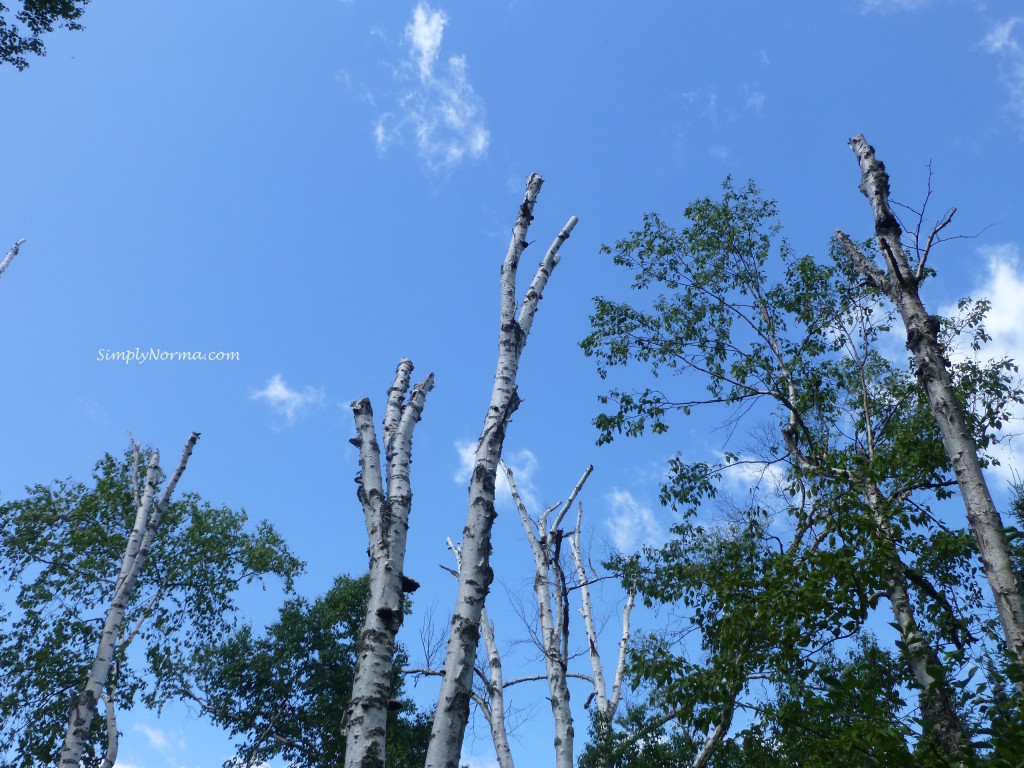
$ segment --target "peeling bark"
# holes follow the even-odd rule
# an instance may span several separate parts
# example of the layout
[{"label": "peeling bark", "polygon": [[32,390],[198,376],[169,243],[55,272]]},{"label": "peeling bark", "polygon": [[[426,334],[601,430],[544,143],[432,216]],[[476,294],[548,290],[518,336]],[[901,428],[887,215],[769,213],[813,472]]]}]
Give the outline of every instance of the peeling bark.
[{"label": "peeling bark", "polygon": [[[60,757],[60,768],[80,768],[85,743],[100,700],[104,698],[106,685],[113,661],[130,597],[157,532],[162,516],[199,437],[199,433],[193,432],[187,441],[176,469],[167,483],[159,500],[154,501],[159,472],[159,452],[153,453],[146,473],[145,490],[140,496],[137,485],[133,489],[137,505],[136,518],[129,538],[95,658],[83,691],[72,703],[69,719],[69,726]],[[135,445],[136,459],[133,477],[137,478],[139,450]],[[113,714],[112,705],[108,702],[108,717]]]},{"label": "peeling bark", "polygon": [[886,269],[880,269],[843,233],[837,230],[836,235],[843,250],[866,280],[883,291],[899,311],[907,333],[907,347],[914,357],[917,378],[926,395],[956,477],[967,512],[968,522],[977,543],[984,571],[992,592],[1007,646],[1024,664],[1024,596],[1000,515],[994,505],[979,463],[977,446],[968,426],[963,406],[957,398],[944,354],[937,338],[938,324],[926,311],[919,294],[919,287],[925,273],[923,268],[933,237],[915,269],[911,265],[901,242],[902,230],[889,204],[889,178],[882,162],[876,159],[874,150],[861,134],[849,141],[862,171],[860,188],[871,204],[878,243],[886,261]]},{"label": "peeling bark", "polygon": [[394,383],[389,390],[384,425],[386,488],[369,398],[352,403],[357,433],[352,442],[360,451],[360,474],[356,477],[358,497],[362,505],[369,544],[370,592],[366,616],[360,638],[352,698],[343,720],[346,731],[345,768],[380,766],[385,765],[385,741],[395,639],[404,617],[404,589],[411,581],[403,573],[412,497],[410,475],[413,428],[420,419],[427,394],[433,387],[433,373],[415,386],[406,403],[413,364],[407,357],[398,364]]},{"label": "peeling bark", "polygon": [[519,362],[547,281],[560,258],[559,250],[578,220],[572,216],[549,248],[535,274],[516,317],[516,276],[522,251],[527,247],[526,237],[542,181],[539,175],[531,174],[501,271],[499,352],[491,399],[477,447],[469,492],[469,505],[463,541],[463,565],[459,574],[459,586],[445,658],[445,667],[426,760],[426,768],[458,768],[469,708],[481,613],[493,576],[489,563],[491,550],[491,530],[496,514],[494,507],[495,476],[509,419],[520,403],[515,384]]}]

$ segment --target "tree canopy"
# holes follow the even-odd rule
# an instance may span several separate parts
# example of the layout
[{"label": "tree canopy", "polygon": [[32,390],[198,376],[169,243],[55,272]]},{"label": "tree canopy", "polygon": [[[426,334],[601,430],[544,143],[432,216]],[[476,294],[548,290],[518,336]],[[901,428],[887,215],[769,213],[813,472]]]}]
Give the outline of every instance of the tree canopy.
[{"label": "tree canopy", "polygon": [[[26,498],[0,505],[0,580],[13,601],[5,600],[0,618],[0,664],[6,672],[0,679],[0,765],[23,768],[56,762],[68,723],[69,702],[81,691],[94,658],[110,598],[136,513],[133,476],[134,454],[119,459],[108,454],[96,464],[91,485],[66,479],[29,488]],[[270,524],[263,522],[250,529],[245,512],[213,506],[192,492],[167,505],[146,564],[131,594],[106,691],[108,708],[130,709],[138,701],[155,708],[191,686],[196,672],[193,661],[206,645],[224,639],[234,626],[235,595],[241,585],[276,575],[288,589],[302,567]],[[83,758],[87,766],[99,765],[106,751],[106,720],[95,718]]]},{"label": "tree canopy", "polygon": [[90,0],[24,0],[15,6],[21,8],[13,13],[9,5],[0,2],[0,64],[7,63],[22,71],[29,66],[28,55],[45,56],[46,50],[42,37],[56,27],[80,31],[83,27],[79,20]]}]

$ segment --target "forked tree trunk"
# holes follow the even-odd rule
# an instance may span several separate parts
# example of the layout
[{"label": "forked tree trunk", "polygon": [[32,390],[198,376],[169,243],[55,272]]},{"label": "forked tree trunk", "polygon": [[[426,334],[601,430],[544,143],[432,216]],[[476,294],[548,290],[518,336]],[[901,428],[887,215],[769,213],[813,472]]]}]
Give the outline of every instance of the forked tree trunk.
[{"label": "forked tree trunk", "polygon": [[404,618],[404,593],[414,591],[413,582],[404,576],[404,562],[411,504],[410,472],[413,428],[420,419],[427,394],[433,387],[433,373],[415,387],[405,403],[413,365],[409,359],[403,357],[398,366],[394,383],[389,390],[384,423],[384,441],[386,468],[386,489],[369,398],[352,403],[358,435],[350,442],[358,447],[361,456],[357,495],[362,505],[369,542],[370,590],[365,620],[360,636],[352,698],[344,718],[346,733],[345,768],[378,768],[385,764],[385,744],[388,704],[390,700],[395,638]]},{"label": "forked tree trunk", "polygon": [[[1000,516],[994,505],[980,466],[977,447],[968,425],[963,406],[957,397],[943,352],[938,340],[939,321],[927,313],[919,294],[919,286],[925,274],[928,247],[915,267],[911,266],[901,242],[902,230],[889,204],[889,178],[882,162],[876,159],[874,150],[861,134],[849,141],[862,171],[860,187],[873,209],[877,241],[886,261],[886,269],[881,269],[858,248],[847,235],[837,230],[836,235],[843,250],[867,282],[882,290],[898,309],[906,329],[907,345],[915,361],[917,378],[927,397],[930,409],[938,425],[946,452],[952,465],[967,512],[968,522],[976,540],[984,571],[990,585],[1007,646],[1015,653],[1018,661],[1024,664],[1024,596]],[[932,232],[933,237],[948,222],[948,218]]]},{"label": "forked tree trunk", "polygon": [[529,179],[501,272],[500,328],[498,360],[491,399],[477,447],[469,492],[469,505],[462,547],[462,566],[459,573],[459,586],[445,658],[443,677],[426,760],[426,768],[458,768],[469,709],[481,614],[493,575],[489,562],[491,551],[491,531],[494,519],[495,477],[509,419],[520,403],[516,388],[516,380],[520,358],[548,278],[560,259],[559,249],[578,221],[574,215],[557,236],[539,265],[516,317],[516,277],[520,258],[527,245],[526,237],[542,181],[540,175],[532,174]]},{"label": "forked tree trunk", "polygon": [[[154,501],[159,472],[159,452],[153,452],[146,474],[145,489],[140,495],[137,483],[139,448],[135,445],[136,456],[133,478],[136,515],[103,629],[94,661],[83,691],[73,702],[70,710],[69,725],[60,757],[60,768],[80,768],[85,745],[100,700],[105,697],[105,689],[130,597],[154,539],[162,516],[199,437],[199,433],[193,432],[187,441],[175,472],[168,481],[159,500]],[[112,702],[107,701],[108,714],[113,715]],[[114,754],[116,758],[116,740]]]}]

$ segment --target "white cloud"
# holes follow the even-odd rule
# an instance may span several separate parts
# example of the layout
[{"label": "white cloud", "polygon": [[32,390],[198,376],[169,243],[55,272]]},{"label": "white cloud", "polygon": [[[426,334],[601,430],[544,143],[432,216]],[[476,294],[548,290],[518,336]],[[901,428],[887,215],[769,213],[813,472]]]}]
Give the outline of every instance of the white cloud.
[{"label": "white cloud", "polygon": [[1020,51],[1020,46],[1013,34],[1013,28],[1022,20],[1018,17],[1014,17],[996,25],[982,41],[983,48],[989,53],[993,54]]},{"label": "white cloud", "polygon": [[745,94],[745,106],[759,116],[767,99],[767,94],[759,90],[744,85],[743,89]]},{"label": "white cloud", "polygon": [[[987,271],[983,279],[969,292],[973,299],[988,299],[992,304],[985,321],[985,328],[991,339],[982,350],[985,359],[1010,358],[1019,364],[1024,364],[1024,303],[1021,299],[1024,295],[1024,269],[1021,264],[1019,247],[1012,243],[979,248],[978,252],[987,263]],[[1000,461],[1000,465],[992,470],[1001,480],[1010,481],[1016,461],[1011,441],[1006,441],[990,449],[990,453]],[[1011,436],[1022,431],[1021,422],[1024,417],[1024,411],[1019,407],[1013,410],[1013,423],[1006,425],[1003,432]],[[940,308],[941,314],[954,317],[957,312],[955,305]]]},{"label": "white cloud", "polygon": [[[523,449],[513,453],[508,453],[503,456],[505,463],[512,471],[518,492],[529,513],[535,517],[545,510],[539,500],[534,480],[539,463],[534,453],[528,449]],[[474,466],[476,446],[476,441],[457,440],[455,446],[459,459],[459,466],[453,478],[456,483],[464,483],[470,480]],[[504,473],[499,469],[495,477],[496,495],[496,503],[509,505],[513,504],[510,486]]]},{"label": "white cloud", "polygon": [[862,13],[870,13],[874,12],[886,14],[898,12],[913,11],[926,7],[930,2],[930,0],[862,0]]},{"label": "white cloud", "polygon": [[986,52],[999,58],[1000,77],[1008,92],[1007,110],[1017,119],[1024,120],[1024,49],[1017,37],[1015,30],[1022,17],[1013,17],[995,25],[982,41],[981,46]]},{"label": "white cloud", "polygon": [[293,423],[297,415],[309,406],[320,403],[324,400],[324,393],[322,389],[316,389],[308,387],[301,391],[291,389],[280,374],[275,374],[268,382],[264,388],[251,394],[250,399],[255,400],[265,400],[275,411],[284,416],[288,423]]},{"label": "white cloud", "polygon": [[630,492],[615,489],[605,497],[612,512],[605,523],[614,544],[619,551],[627,554],[636,552],[644,545],[658,546],[665,541],[666,534],[651,508],[642,504],[635,499]]},{"label": "white cloud", "polygon": [[433,63],[436,61],[441,44],[444,27],[448,20],[443,11],[432,11],[426,4],[421,3],[414,9],[412,22],[405,28],[405,37],[411,43],[413,56],[418,59],[419,70],[421,79],[427,79],[431,78]]},{"label": "white cloud", "polygon": [[490,135],[485,125],[483,104],[468,79],[468,66],[465,56],[453,55],[447,58],[445,67],[439,66],[444,27],[449,19],[443,11],[435,11],[421,1],[414,10],[412,20],[405,29],[409,61],[397,70],[396,76],[405,89],[397,100],[396,109],[382,113],[372,127],[378,151],[384,152],[390,144],[399,141],[410,131],[413,135],[419,156],[430,170],[449,170],[467,157],[482,157],[488,148]]},{"label": "white cloud", "polygon": [[770,493],[785,486],[786,480],[786,473],[784,467],[779,463],[766,464],[758,460],[740,456],[738,461],[726,464],[724,452],[715,451],[719,462],[727,467],[722,474],[722,479],[726,487],[733,492],[752,496],[761,493]]},{"label": "white cloud", "polygon": [[716,145],[708,146],[708,152],[709,156],[716,160],[723,162],[726,162],[730,160],[731,154],[729,148],[723,145]]},{"label": "white cloud", "polygon": [[136,724],[135,729],[143,732],[153,749],[162,750],[168,746],[168,740],[166,734],[161,730],[157,728],[153,728],[144,724]]}]

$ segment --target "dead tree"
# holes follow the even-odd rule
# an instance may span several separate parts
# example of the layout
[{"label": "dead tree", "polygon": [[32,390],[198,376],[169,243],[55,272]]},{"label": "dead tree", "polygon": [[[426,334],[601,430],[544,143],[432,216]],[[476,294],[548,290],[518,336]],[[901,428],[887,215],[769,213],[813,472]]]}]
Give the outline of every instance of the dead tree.
[{"label": "dead tree", "polygon": [[60,757],[60,768],[80,768],[85,744],[100,701],[104,699],[108,726],[108,747],[105,761],[113,766],[117,752],[117,733],[113,699],[105,693],[116,649],[122,634],[125,613],[133,590],[158,531],[161,519],[200,435],[194,431],[187,441],[177,466],[159,499],[155,500],[160,471],[158,450],[151,457],[146,474],[144,491],[140,492],[138,481],[140,446],[134,443],[133,489],[136,514],[112,597],[95,657],[83,691],[73,702],[70,710],[69,725]]},{"label": "dead tree", "polygon": [[15,256],[18,254],[20,247],[25,241],[24,239],[19,239],[9,250],[2,261],[0,261],[0,274],[3,274]]},{"label": "dead tree", "polygon": [[404,593],[413,591],[417,585],[403,574],[412,497],[410,482],[410,472],[413,428],[420,419],[427,394],[433,387],[433,373],[415,386],[406,401],[413,364],[407,357],[398,364],[394,383],[389,390],[384,423],[385,485],[370,399],[352,402],[357,434],[351,441],[360,451],[360,471],[356,478],[358,497],[363,509],[369,544],[370,592],[364,624],[361,632],[352,698],[343,720],[346,731],[345,768],[384,766],[386,725],[391,692],[392,662],[396,635],[404,619]]},{"label": "dead tree", "polygon": [[459,585],[445,657],[444,672],[426,760],[426,768],[457,768],[469,712],[481,616],[493,575],[490,565],[491,533],[494,518],[495,476],[508,423],[520,402],[516,386],[519,362],[547,281],[560,258],[559,249],[577,223],[577,217],[571,217],[555,239],[542,260],[523,299],[517,315],[516,280],[520,257],[527,246],[526,236],[542,181],[540,175],[532,174],[529,179],[501,272],[499,352],[491,399],[476,450],[469,492],[469,505],[462,546],[462,566],[459,573]]},{"label": "dead tree", "polygon": [[902,229],[889,204],[889,176],[863,134],[849,140],[862,172],[860,189],[867,198],[873,211],[877,243],[886,264],[882,269],[845,234],[837,229],[836,236],[844,252],[867,283],[884,293],[897,308],[905,326],[908,350],[912,353],[918,382],[924,391],[931,411],[936,421],[967,511],[968,522],[977,543],[983,568],[991,588],[1007,646],[1024,664],[1024,595],[1000,515],[994,505],[981,468],[976,444],[950,375],[949,366],[938,338],[940,323],[938,318],[927,313],[919,294],[920,284],[927,275],[926,264],[930,251],[940,233],[950,222],[955,210],[949,212],[933,229],[913,265],[901,241]]}]

